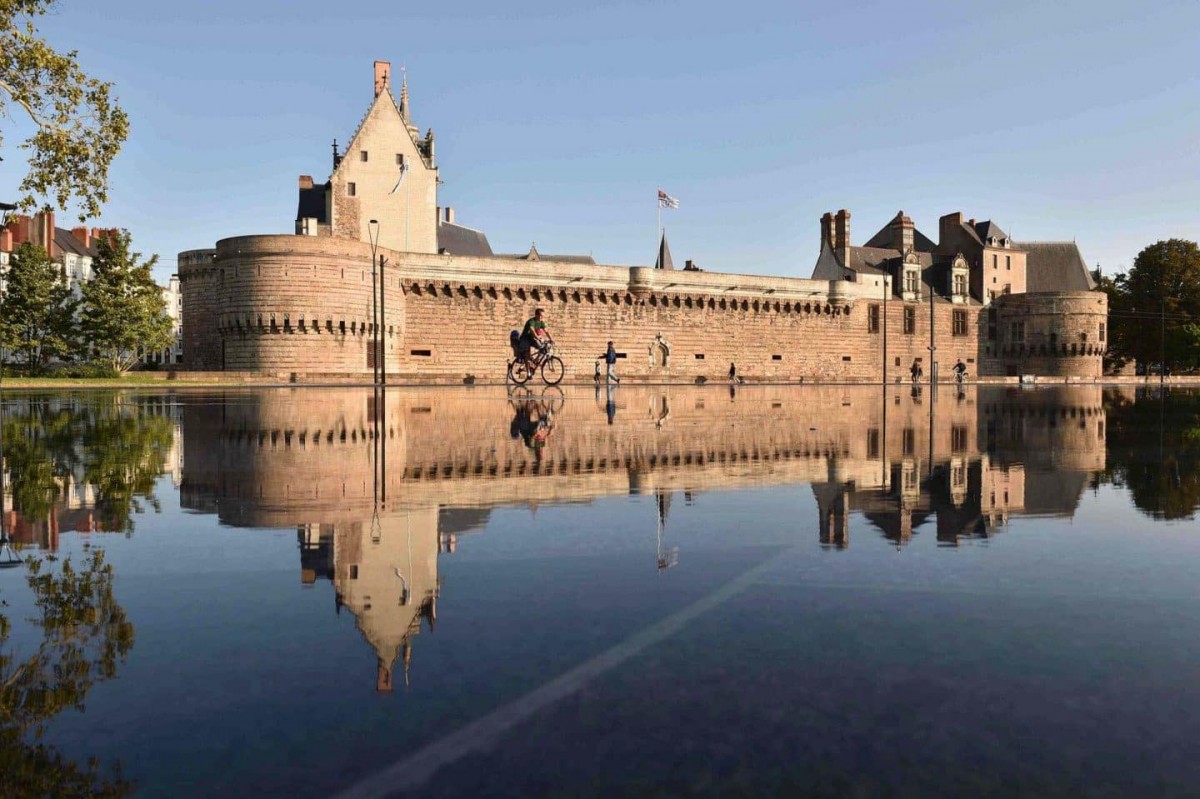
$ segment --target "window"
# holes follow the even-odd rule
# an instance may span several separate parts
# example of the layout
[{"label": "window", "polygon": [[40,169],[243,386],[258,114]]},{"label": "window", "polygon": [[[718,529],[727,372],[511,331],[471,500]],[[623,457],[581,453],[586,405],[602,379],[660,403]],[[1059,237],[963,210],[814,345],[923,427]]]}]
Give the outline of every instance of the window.
[{"label": "window", "polygon": [[876,304],[868,305],[868,332],[873,334],[879,332],[880,328],[880,306]]},{"label": "window", "polygon": [[951,449],[953,453],[960,453],[965,452],[967,448],[968,433],[966,426],[953,426],[951,432]]},{"label": "window", "polygon": [[953,294],[956,296],[965,297],[967,293],[967,275],[960,273],[953,275]]},{"label": "window", "polygon": [[1018,322],[1013,322],[1011,326],[1011,343],[1019,344],[1023,344],[1025,340],[1025,324],[1022,320]]},{"label": "window", "polygon": [[410,355],[416,357],[431,357],[432,353],[430,349],[410,349]]},{"label": "window", "polygon": [[912,428],[905,428],[902,432],[902,454],[905,456],[912,456],[915,452],[915,430]]},{"label": "window", "polygon": [[918,272],[915,270],[905,270],[904,277],[904,292],[917,293],[919,290],[919,283]]},{"label": "window", "polygon": [[404,162],[404,155],[399,153],[394,156],[397,166],[403,166]]},{"label": "window", "polygon": [[1011,270],[1011,256],[1006,255],[1006,270]]},{"label": "window", "polygon": [[956,310],[953,312],[952,327],[953,336],[967,336],[967,312],[964,310]]},{"label": "window", "polygon": [[877,428],[868,429],[867,438],[867,459],[876,459],[880,457],[880,430]]},{"label": "window", "polygon": [[1105,323],[1099,323],[1099,334],[1098,339],[1101,343],[1105,341],[1106,327]]},{"label": "window", "polygon": [[362,150],[360,153],[360,159],[363,163],[368,161],[368,151]]},{"label": "window", "polygon": [[903,331],[905,334],[912,335],[915,331],[915,308],[911,307],[904,307],[903,326]]},{"label": "window", "polygon": [[993,254],[993,269],[998,269],[998,256],[997,254]]},{"label": "window", "polygon": [[356,182],[349,182],[347,185],[347,196],[353,197],[356,196]]},{"label": "window", "polygon": [[773,354],[772,356],[772,360],[775,361],[781,361],[782,359],[782,355],[778,354]]},{"label": "window", "polygon": [[695,357],[696,360],[704,360],[706,356],[702,353],[696,353],[694,357]]}]

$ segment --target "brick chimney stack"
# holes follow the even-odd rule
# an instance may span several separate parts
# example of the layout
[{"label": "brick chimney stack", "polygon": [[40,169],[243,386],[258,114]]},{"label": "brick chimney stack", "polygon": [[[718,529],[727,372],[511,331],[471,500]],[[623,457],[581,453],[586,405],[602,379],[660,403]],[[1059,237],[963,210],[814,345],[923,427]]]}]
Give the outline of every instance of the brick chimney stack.
[{"label": "brick chimney stack", "polygon": [[836,214],[834,220],[834,251],[838,256],[843,266],[848,266],[850,262],[850,211],[841,208]]},{"label": "brick chimney stack", "polygon": [[12,241],[14,249],[30,240],[30,236],[31,220],[29,216],[23,214],[12,217],[7,228],[12,233]]},{"label": "brick chimney stack", "polygon": [[382,93],[387,90],[390,84],[390,75],[391,69],[390,62],[378,60],[374,62],[374,96],[377,97]]},{"label": "brick chimney stack", "polygon": [[833,213],[827,212],[820,218],[821,232],[821,242],[822,248],[827,242],[833,248]]},{"label": "brick chimney stack", "polygon": [[961,228],[963,221],[963,214],[959,212],[950,213],[939,218],[939,246],[946,247],[951,246]]},{"label": "brick chimney stack", "polygon": [[6,228],[0,228],[0,252],[12,252],[15,248],[13,240],[13,233],[9,228],[5,227]]},{"label": "brick chimney stack", "polygon": [[312,189],[314,185],[313,179],[311,175],[300,175],[298,181],[300,190]]},{"label": "brick chimney stack", "polygon": [[54,242],[55,230],[55,213],[49,209],[38,212],[34,218],[31,233],[31,242],[41,247],[52,258],[58,256]]},{"label": "brick chimney stack", "polygon": [[90,247],[91,243],[91,234],[90,229],[84,226],[72,228],[71,232],[74,238],[82,244],[86,248]]}]

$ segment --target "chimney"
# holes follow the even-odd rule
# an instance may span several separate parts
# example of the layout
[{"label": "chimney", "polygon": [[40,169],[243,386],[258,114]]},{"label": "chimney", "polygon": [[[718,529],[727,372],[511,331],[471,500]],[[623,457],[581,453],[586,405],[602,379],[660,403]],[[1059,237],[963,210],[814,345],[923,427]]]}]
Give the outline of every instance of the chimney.
[{"label": "chimney", "polygon": [[76,227],[71,230],[72,236],[86,248],[90,247],[91,239],[90,230],[84,226]]},{"label": "chimney", "polygon": [[314,185],[312,175],[300,175],[298,181],[300,190],[307,190],[312,189]]},{"label": "chimney", "polygon": [[0,228],[0,252],[11,252],[15,249],[13,241],[13,235],[11,230],[6,227],[4,228]]},{"label": "chimney", "polygon": [[33,243],[39,246],[52,258],[56,256],[54,239],[55,231],[55,216],[53,211],[48,209],[39,212],[35,215],[31,232],[31,239]]},{"label": "chimney", "polygon": [[388,89],[390,81],[390,61],[374,61],[374,96],[377,97],[386,90]]},{"label": "chimney", "polygon": [[390,693],[393,691],[392,680],[392,668],[391,664],[387,664],[379,657],[377,665],[377,674],[376,691],[379,693]]},{"label": "chimney", "polygon": [[821,243],[822,247],[828,242],[832,248],[834,245],[832,238],[833,234],[833,214],[827,211],[820,219],[821,233]]},{"label": "chimney", "polygon": [[451,225],[455,224],[455,212],[453,207],[447,206],[445,209],[445,219],[446,223]]},{"label": "chimney", "polygon": [[843,266],[848,266],[850,262],[850,211],[841,208],[836,214],[834,220],[834,251],[839,257]]},{"label": "chimney", "polygon": [[31,220],[29,216],[23,214],[12,217],[7,229],[11,231],[14,248],[30,240],[30,236]]},{"label": "chimney", "polygon": [[890,225],[892,236],[892,245],[902,253],[915,248],[914,223],[901,209]]},{"label": "chimney", "polygon": [[955,212],[940,217],[939,222],[939,247],[953,247],[952,242],[961,228],[963,221],[963,216],[961,212]]}]

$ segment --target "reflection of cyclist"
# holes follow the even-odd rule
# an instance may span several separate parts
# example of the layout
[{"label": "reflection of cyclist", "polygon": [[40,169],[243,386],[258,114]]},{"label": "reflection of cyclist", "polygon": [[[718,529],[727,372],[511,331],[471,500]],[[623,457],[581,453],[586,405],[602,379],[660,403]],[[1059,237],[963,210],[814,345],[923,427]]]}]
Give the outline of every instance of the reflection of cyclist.
[{"label": "reflection of cyclist", "polygon": [[527,320],[524,326],[519,340],[521,351],[520,356],[532,368],[531,355],[531,349],[535,347],[540,351],[544,350],[547,345],[553,341],[549,333],[544,320],[544,309],[538,308],[534,311],[534,316]]},{"label": "reflection of cyclist", "polygon": [[966,375],[967,367],[960,358],[953,368],[957,382],[962,382]]}]

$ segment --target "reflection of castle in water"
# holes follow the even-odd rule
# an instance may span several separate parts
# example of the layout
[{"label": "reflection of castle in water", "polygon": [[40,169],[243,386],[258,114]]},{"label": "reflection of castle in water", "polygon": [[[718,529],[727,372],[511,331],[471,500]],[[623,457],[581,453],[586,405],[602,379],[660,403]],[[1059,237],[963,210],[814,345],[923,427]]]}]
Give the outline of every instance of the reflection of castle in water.
[{"label": "reflection of castle in water", "polygon": [[[435,625],[440,587],[437,556],[455,551],[459,533],[483,525],[489,507],[584,501],[608,495],[654,495],[660,569],[674,564],[678,553],[662,539],[672,494],[775,484],[811,484],[819,510],[818,538],[823,545],[847,547],[852,513],[857,511],[891,540],[902,544],[932,517],[939,543],[990,535],[1016,514],[1071,515],[1092,475],[1105,467],[1105,417],[1099,387],[1079,386],[1029,392],[1003,388],[911,392],[907,387],[759,387],[727,393],[723,388],[627,389],[512,399],[491,390],[391,389],[381,404],[369,390],[230,392],[221,400],[185,404],[183,445],[189,454],[180,491],[184,507],[216,513],[225,524],[254,527],[297,527],[303,582],[331,579],[340,608],[349,610],[379,658],[378,689],[390,691],[395,660],[408,666],[414,635]],[[542,440],[520,433],[525,416],[549,421]]]}]

